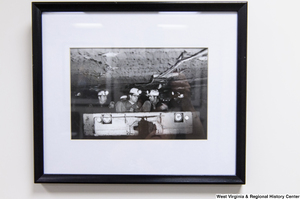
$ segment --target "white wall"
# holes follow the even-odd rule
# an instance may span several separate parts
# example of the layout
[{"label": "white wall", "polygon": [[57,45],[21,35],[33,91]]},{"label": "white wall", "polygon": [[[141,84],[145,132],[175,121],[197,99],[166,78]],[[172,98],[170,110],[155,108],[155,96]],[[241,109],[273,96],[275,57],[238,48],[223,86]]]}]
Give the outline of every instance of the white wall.
[{"label": "white wall", "polygon": [[246,185],[134,185],[47,184],[43,185],[33,183],[33,140],[32,113],[31,36],[31,0],[0,0],[0,83],[1,87],[0,94],[0,130],[1,134],[0,145],[0,198],[40,198],[73,198],[154,198],[215,198],[215,193],[268,194],[284,194],[289,193],[300,194],[300,121],[300,93],[299,89],[300,81],[299,75],[300,71],[300,44],[299,11],[300,1],[294,0],[248,0],[248,12],[248,52],[247,135],[247,180]]}]

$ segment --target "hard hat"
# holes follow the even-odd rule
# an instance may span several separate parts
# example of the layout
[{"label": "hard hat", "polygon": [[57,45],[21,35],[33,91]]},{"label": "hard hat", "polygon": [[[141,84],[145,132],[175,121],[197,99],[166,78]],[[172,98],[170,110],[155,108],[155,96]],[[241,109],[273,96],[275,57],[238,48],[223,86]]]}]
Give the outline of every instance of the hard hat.
[{"label": "hard hat", "polygon": [[108,95],[110,93],[107,91],[101,90],[103,91],[98,92],[98,96],[104,95]]},{"label": "hard hat", "polygon": [[128,98],[126,97],[128,96],[124,95],[119,98],[122,100],[126,100]]},{"label": "hard hat", "polygon": [[158,96],[159,95],[159,91],[157,90],[151,90],[149,91],[151,92],[147,91],[147,96]]},{"label": "hard hat", "polygon": [[137,94],[135,95],[139,95],[143,92],[142,91],[136,88],[131,88],[130,92],[128,93]]}]

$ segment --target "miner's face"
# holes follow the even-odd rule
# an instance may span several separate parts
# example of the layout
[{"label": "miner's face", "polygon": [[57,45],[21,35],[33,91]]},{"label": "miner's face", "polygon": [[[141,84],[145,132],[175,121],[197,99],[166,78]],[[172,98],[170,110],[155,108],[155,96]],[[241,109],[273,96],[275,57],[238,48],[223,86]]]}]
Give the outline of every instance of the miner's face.
[{"label": "miner's face", "polygon": [[149,98],[150,102],[153,102],[151,103],[156,102],[157,98],[157,96],[150,95]]},{"label": "miner's face", "polygon": [[99,102],[101,105],[105,103],[107,100],[107,95],[98,95]]},{"label": "miner's face", "polygon": [[134,103],[136,103],[138,101],[139,95],[133,94],[128,96],[131,98],[128,100]]}]

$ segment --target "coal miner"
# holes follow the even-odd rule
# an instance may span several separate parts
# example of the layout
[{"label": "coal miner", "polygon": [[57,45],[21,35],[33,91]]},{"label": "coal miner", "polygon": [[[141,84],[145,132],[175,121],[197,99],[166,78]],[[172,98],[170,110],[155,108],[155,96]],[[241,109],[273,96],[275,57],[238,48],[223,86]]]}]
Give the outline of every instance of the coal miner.
[{"label": "coal miner", "polygon": [[142,91],[136,88],[131,88],[129,92],[127,100],[122,100],[117,102],[116,105],[116,112],[139,112],[141,108],[140,104],[138,102],[139,97],[142,92]]},{"label": "coal miner", "polygon": [[107,96],[109,93],[109,91],[105,90],[101,90],[103,91],[98,92],[98,96],[99,104],[103,106],[106,102],[107,100]]},{"label": "coal miner", "polygon": [[149,91],[151,92],[147,91],[147,96],[149,99],[150,100],[146,100],[143,105],[142,110],[144,112],[160,111],[164,111],[168,109],[168,106],[165,104],[160,102],[159,97],[158,99],[159,93],[159,91],[157,90],[151,90]]},{"label": "coal miner", "polygon": [[112,101],[109,103],[107,103],[107,97],[109,93],[109,91],[105,90],[100,90],[102,91],[98,92],[98,95],[99,107],[101,107],[102,111],[105,112],[112,112],[112,109],[113,111],[115,107],[115,103]]}]

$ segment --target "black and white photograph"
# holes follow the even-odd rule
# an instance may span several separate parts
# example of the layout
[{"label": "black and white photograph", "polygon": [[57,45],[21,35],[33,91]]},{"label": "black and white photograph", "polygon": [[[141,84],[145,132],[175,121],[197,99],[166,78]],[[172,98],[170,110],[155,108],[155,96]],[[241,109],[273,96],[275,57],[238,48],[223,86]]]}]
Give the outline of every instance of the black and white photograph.
[{"label": "black and white photograph", "polygon": [[197,48],[70,48],[71,104],[71,139],[207,139],[207,106],[208,50],[207,46]]},{"label": "black and white photograph", "polygon": [[247,17],[247,3],[223,3],[123,2],[83,2],[81,3],[32,3],[33,33],[33,59],[34,151],[34,183],[98,183],[195,184],[245,184],[246,71]]}]

